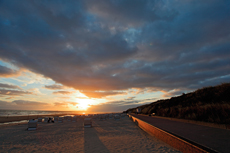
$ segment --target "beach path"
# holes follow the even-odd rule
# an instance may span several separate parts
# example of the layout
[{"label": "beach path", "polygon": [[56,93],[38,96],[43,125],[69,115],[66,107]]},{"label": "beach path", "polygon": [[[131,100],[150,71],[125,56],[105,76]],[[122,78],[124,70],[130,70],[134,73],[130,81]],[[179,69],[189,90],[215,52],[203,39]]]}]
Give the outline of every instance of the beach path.
[{"label": "beach path", "polygon": [[83,128],[83,120],[79,119],[76,123],[72,122],[65,121],[62,123],[39,123],[37,131],[26,131],[27,124],[23,124],[10,126],[4,126],[0,127],[0,152],[58,152],[79,152],[90,153],[94,152],[103,153],[131,152],[146,153],[154,152],[158,153],[162,152],[175,153],[173,152],[180,153],[179,152],[167,144],[152,136],[142,130],[126,116],[117,121],[112,119],[108,119],[103,121],[93,120],[93,128]]},{"label": "beach path", "polygon": [[156,127],[170,133],[179,137],[185,140],[188,140],[196,143],[206,147],[211,148],[211,149],[221,153],[229,153],[230,151],[230,130],[228,129],[223,129],[194,124],[190,123],[187,123],[178,121],[166,119],[156,117],[152,117],[143,115],[131,114],[131,115]]}]

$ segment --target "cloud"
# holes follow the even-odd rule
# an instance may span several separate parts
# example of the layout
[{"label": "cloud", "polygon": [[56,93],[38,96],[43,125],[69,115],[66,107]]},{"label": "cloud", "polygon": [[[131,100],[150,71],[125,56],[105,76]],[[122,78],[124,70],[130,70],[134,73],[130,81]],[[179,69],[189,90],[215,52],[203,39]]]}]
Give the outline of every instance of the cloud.
[{"label": "cloud", "polygon": [[137,97],[129,97],[124,100],[132,100],[136,98]]},{"label": "cloud", "polygon": [[136,107],[141,105],[148,104],[151,102],[155,102],[153,101],[157,99],[155,98],[142,99],[136,100],[132,100],[136,97],[130,97],[124,100],[119,100],[111,101],[104,103],[103,103],[96,105],[90,105],[90,107],[86,110],[89,112],[119,112],[127,110],[127,109]]},{"label": "cloud", "polygon": [[79,103],[75,102],[55,102],[54,105],[60,107],[60,106],[63,107],[68,107],[68,105],[72,105],[75,106]]},{"label": "cloud", "polygon": [[82,93],[88,97],[91,98],[100,98],[108,96],[119,95],[127,94],[125,92],[121,92],[109,91],[81,91],[81,93]]},{"label": "cloud", "polygon": [[57,94],[66,95],[73,94],[75,92],[69,91],[55,91],[57,92],[53,92],[53,94]]},{"label": "cloud", "polygon": [[11,104],[12,103],[8,103],[10,102],[0,100],[0,105],[2,109],[9,108],[10,108]]},{"label": "cloud", "polygon": [[75,102],[59,102],[49,103],[37,101],[23,100],[16,100],[9,102],[0,100],[0,108],[3,109],[9,109],[26,110],[69,110],[70,107],[68,106],[75,106],[78,104]]},{"label": "cloud", "polygon": [[32,91],[33,94],[38,95],[46,95],[42,93],[41,93],[39,89],[40,88],[32,88],[28,90],[31,91]]},{"label": "cloud", "polygon": [[161,96],[163,97],[170,98],[171,97],[180,95],[184,93],[183,91],[185,90],[179,89],[175,89],[167,92],[164,92],[166,93]]},{"label": "cloud", "polygon": [[0,88],[4,88],[13,89],[22,89],[18,86],[9,84],[0,83]]},{"label": "cloud", "polygon": [[47,103],[34,101],[22,100],[15,100],[10,102],[4,101],[0,101],[0,105],[1,109],[11,109],[26,110],[26,109],[33,110],[52,110],[52,105]]},{"label": "cloud", "polygon": [[86,110],[89,112],[121,112],[127,110],[128,108],[132,108],[138,105],[131,105],[119,106],[111,104],[102,104],[100,105],[92,105]]},{"label": "cloud", "polygon": [[[130,102],[126,101],[112,101],[114,102],[110,102],[97,105],[90,105],[90,107],[86,110],[89,112],[121,112],[127,110],[127,109],[136,107],[140,105],[140,103],[138,101],[134,101]],[[142,104],[144,103],[141,103],[141,105]]]},{"label": "cloud", "polygon": [[24,106],[47,106],[51,104],[46,103],[33,101],[19,100],[15,100],[11,102],[17,105]]},{"label": "cloud", "polygon": [[[105,0],[93,1],[60,1],[56,2],[48,1],[30,1],[25,4],[17,1],[13,1],[2,0],[0,7],[0,58],[8,61],[20,68],[24,68],[47,77],[64,86],[68,86],[81,91],[89,97],[99,98],[119,94],[124,91],[133,88],[144,90],[148,88],[167,91],[184,88],[191,90],[206,85],[215,85],[225,81],[229,81],[230,67],[229,63],[230,57],[230,46],[229,42],[230,26],[230,19],[229,1],[170,1],[153,1],[149,0],[139,1],[128,0],[122,1],[109,1]],[[15,73],[8,68],[4,67],[0,67],[0,73],[4,77]],[[53,86],[44,86],[50,89]]]},{"label": "cloud", "polygon": [[34,93],[26,91],[14,90],[10,90],[0,89],[0,95],[3,96],[17,96],[30,95]]},{"label": "cloud", "polygon": [[170,5],[166,1],[146,0],[138,1],[140,0],[113,1],[101,0],[95,1],[91,0],[86,2],[87,9],[92,13],[96,14],[98,17],[102,18],[108,22],[117,22],[121,24],[126,24],[132,26],[140,25],[145,23],[148,22],[153,22],[157,20],[172,20],[177,14],[176,10],[171,9],[166,5]]},{"label": "cloud", "polygon": [[57,108],[60,110],[67,110],[72,109],[70,110],[78,108],[77,104],[79,103],[75,102],[65,101],[67,102],[57,102],[53,103],[54,106],[52,107]]},{"label": "cloud", "polygon": [[78,99],[90,99],[87,97],[75,97]]},{"label": "cloud", "polygon": [[53,84],[55,85],[45,85],[46,90],[47,89],[54,90],[64,89],[65,87],[61,85]]},{"label": "cloud", "polygon": [[13,70],[7,67],[3,66],[0,65],[0,77],[10,77],[19,75],[19,72],[15,70]]},{"label": "cloud", "polygon": [[145,101],[154,101],[158,99],[159,98],[153,97],[155,98],[149,98],[142,100]]}]

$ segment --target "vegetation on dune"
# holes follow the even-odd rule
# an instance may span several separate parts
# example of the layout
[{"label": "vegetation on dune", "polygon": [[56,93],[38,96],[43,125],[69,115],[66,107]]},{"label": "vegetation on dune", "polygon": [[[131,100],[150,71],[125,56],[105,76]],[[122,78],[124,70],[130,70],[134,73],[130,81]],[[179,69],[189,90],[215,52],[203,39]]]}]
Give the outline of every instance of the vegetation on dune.
[{"label": "vegetation on dune", "polygon": [[[189,119],[199,121],[209,122],[223,124],[230,124],[230,83],[225,83],[220,85],[212,87],[206,87],[187,94],[183,94],[180,96],[164,100],[160,100],[149,104],[137,107],[137,108],[141,108],[141,114],[150,114],[154,113],[158,116],[178,118],[185,119]],[[127,110],[127,112],[131,111],[135,114],[136,108],[132,108]]]}]

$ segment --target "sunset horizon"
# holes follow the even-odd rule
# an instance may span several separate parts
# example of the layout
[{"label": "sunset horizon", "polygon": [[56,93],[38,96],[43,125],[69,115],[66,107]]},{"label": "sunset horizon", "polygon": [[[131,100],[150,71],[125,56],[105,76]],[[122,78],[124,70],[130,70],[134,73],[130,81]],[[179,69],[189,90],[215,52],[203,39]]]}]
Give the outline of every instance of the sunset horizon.
[{"label": "sunset horizon", "polygon": [[230,0],[102,0],[0,0],[0,152],[51,153],[55,152],[70,153],[190,153],[229,153],[230,131]]},{"label": "sunset horizon", "polygon": [[229,2],[209,1],[211,2],[191,1],[151,1],[147,0],[141,1],[110,1],[105,0],[93,1],[27,1],[23,2],[2,0],[0,4],[0,103],[0,109],[17,110],[43,110],[66,111],[107,112],[120,112],[159,100],[169,98],[191,92],[201,88],[230,82],[230,51],[229,37],[230,33],[229,10]]}]

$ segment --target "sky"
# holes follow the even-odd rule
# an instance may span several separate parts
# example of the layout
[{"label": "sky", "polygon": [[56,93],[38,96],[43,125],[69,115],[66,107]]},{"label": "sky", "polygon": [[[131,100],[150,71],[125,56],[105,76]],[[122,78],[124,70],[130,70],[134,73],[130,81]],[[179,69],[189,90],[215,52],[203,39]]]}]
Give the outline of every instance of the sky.
[{"label": "sky", "polygon": [[202,87],[213,86],[230,81],[230,0],[224,0],[106,0],[19,0],[0,0],[0,109],[39,110],[81,111],[96,112],[115,112],[122,111],[145,104],[190,92]]}]

